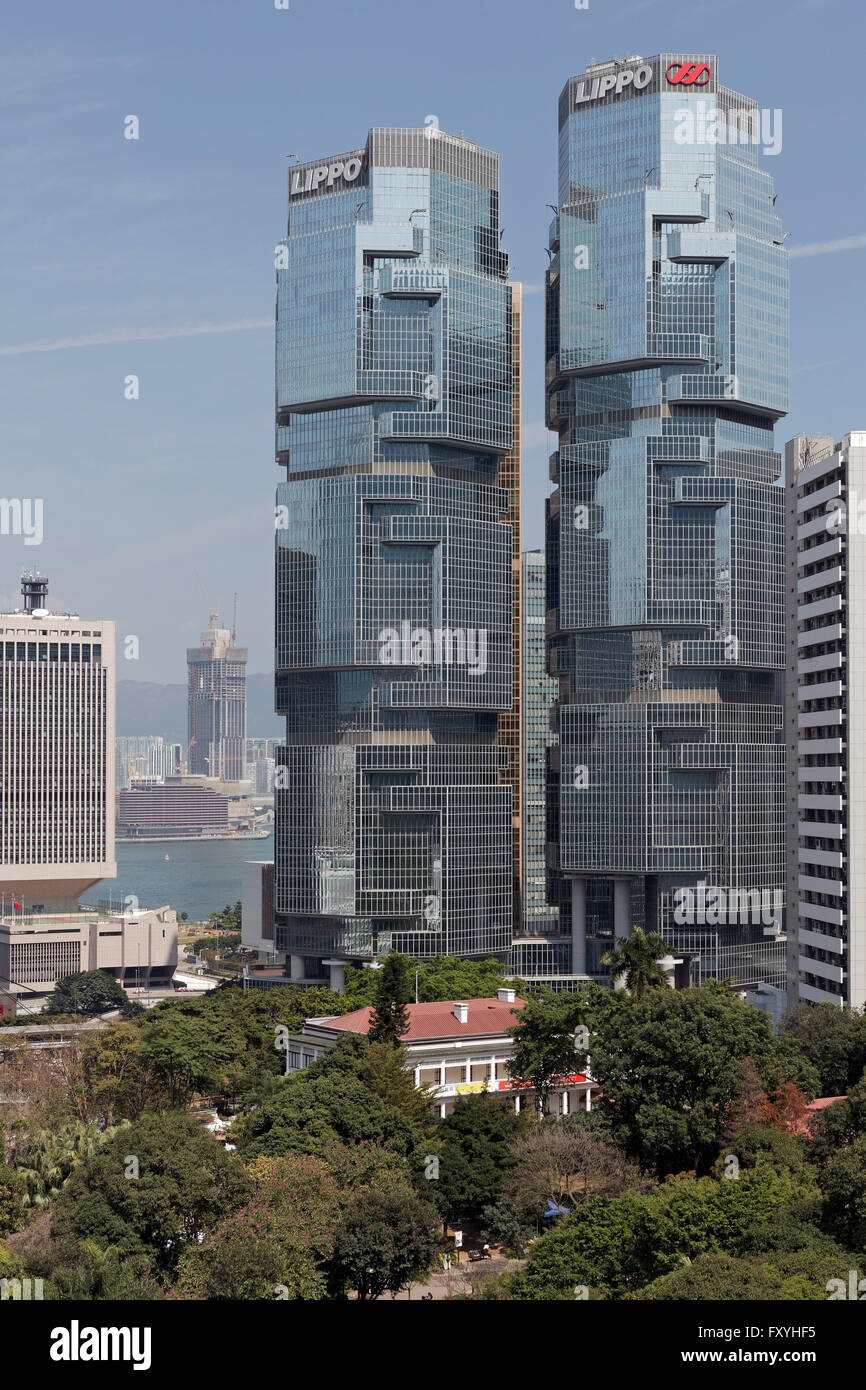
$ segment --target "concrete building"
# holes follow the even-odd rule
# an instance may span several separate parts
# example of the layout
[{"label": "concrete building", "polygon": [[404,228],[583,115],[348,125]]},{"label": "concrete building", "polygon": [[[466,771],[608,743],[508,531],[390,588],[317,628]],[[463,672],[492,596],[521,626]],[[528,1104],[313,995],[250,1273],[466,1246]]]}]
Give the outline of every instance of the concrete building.
[{"label": "concrete building", "polygon": [[0,915],[17,900],[25,911],[75,909],[79,896],[107,877],[116,876],[114,837],[115,730],[115,626],[112,622],[48,610],[46,576],[25,574],[22,581],[23,610],[0,615]]},{"label": "concrete building", "polygon": [[237,647],[235,631],[216,627],[217,614],[211,614],[208,628],[202,632],[200,647],[187,649],[188,681],[188,734],[187,769],[189,773],[230,781],[243,780],[245,773],[246,749],[246,675],[247,649]]},{"label": "concrete building", "polygon": [[[416,1086],[433,1090],[439,1116],[449,1115],[460,1097],[484,1092],[497,1095],[516,1110],[535,1104],[535,1091],[529,1084],[510,1078],[509,1069],[514,1043],[506,1030],[519,1021],[519,1012],[526,1004],[510,989],[500,989],[496,998],[482,998],[469,1001],[408,1004],[409,1028],[402,1041]],[[288,1035],[287,1071],[304,1069],[323,1056],[346,1033],[368,1034],[373,1010],[369,1006],[344,1015],[306,1020],[301,1030]],[[547,1113],[560,1116],[581,1109],[590,1110],[593,1097],[601,1092],[588,1075],[577,1072],[559,1078],[548,1098]]]},{"label": "concrete building", "polygon": [[851,432],[836,444],[831,436],[794,438],[786,447],[788,574],[788,670],[787,709],[789,758],[787,805],[788,843],[788,1001],[791,1006],[803,1001],[861,1008],[866,1004],[866,643],[866,432]]},{"label": "concrete building", "polygon": [[21,1006],[35,997],[50,995],[57,980],[74,972],[104,970],[126,988],[170,987],[177,960],[177,918],[174,910],[166,906],[157,909],[112,913],[80,909],[75,913],[38,914],[14,910],[0,915],[0,986],[17,997]]},{"label": "concrete building", "polygon": [[[759,161],[763,127],[756,102],[724,86],[716,55],[665,53],[596,63],[566,83],[559,100],[559,196],[551,225],[546,324],[547,421],[558,434],[547,519],[549,670],[559,680],[557,788],[548,805],[551,862],[567,891],[556,896],[572,927],[573,971],[606,979],[600,956],[636,925],[661,934],[688,964],[691,984],[727,977],[740,989],[763,983],[784,987],[786,966],[780,902],[784,883],[784,552],[780,455],[774,450],[773,426],[788,408],[788,271],[771,176]],[[742,894],[769,895],[776,917],[738,908]],[[694,907],[704,889],[712,908]]]}]

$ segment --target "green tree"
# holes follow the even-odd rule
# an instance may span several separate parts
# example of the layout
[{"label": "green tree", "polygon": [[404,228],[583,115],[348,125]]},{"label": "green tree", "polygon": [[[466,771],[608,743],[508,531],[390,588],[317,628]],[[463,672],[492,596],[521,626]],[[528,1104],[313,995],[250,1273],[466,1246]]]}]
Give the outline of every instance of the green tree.
[{"label": "green tree", "polygon": [[540,1113],[545,1113],[548,1096],[557,1079],[586,1067],[589,1034],[606,1019],[619,1011],[621,1004],[612,991],[592,985],[582,987],[574,993],[548,991],[528,1000],[514,1026],[508,1030],[514,1042],[510,1071],[513,1078],[530,1082],[535,1090],[536,1106]]},{"label": "green tree", "polygon": [[116,1245],[119,1257],[149,1255],[158,1271],[173,1270],[183,1249],[203,1228],[244,1201],[250,1185],[240,1160],[227,1154],[208,1132],[184,1114],[171,1112],[161,1115],[146,1113],[100,1147],[94,1155],[75,1169],[54,1203],[52,1234],[63,1243],[90,1239],[102,1249]]},{"label": "green tree", "polygon": [[610,1017],[592,1047],[592,1072],[604,1092],[600,1108],[612,1137],[643,1168],[661,1176],[689,1169],[707,1173],[717,1155],[728,1124],[728,1112],[740,1084],[742,1058],[752,1058],[765,1089],[775,1091],[788,1079],[814,1095],[818,1075],[787,1040],[773,1037],[769,1016],[734,997],[724,986],[710,982],[700,988],[654,990]]},{"label": "green tree", "polygon": [[75,1262],[59,1266],[52,1275],[48,1287],[49,1296],[60,1300],[93,1301],[150,1301],[163,1298],[164,1294],[156,1280],[151,1277],[147,1260],[141,1256],[123,1256],[115,1245],[102,1250],[93,1240],[85,1239],[77,1247],[77,1258]]},{"label": "green tree", "polygon": [[337,1279],[356,1291],[360,1300],[373,1300],[388,1292],[397,1292],[413,1279],[426,1274],[433,1260],[436,1248],[435,1212],[431,1205],[413,1193],[390,1194],[367,1190],[359,1192],[343,1218],[336,1235],[334,1253],[334,1274]]},{"label": "green tree", "polygon": [[320,1060],[304,1070],[288,1075],[264,1102],[235,1120],[231,1138],[246,1161],[263,1155],[278,1156],[291,1152],[323,1155],[328,1147],[337,1143],[378,1145],[411,1160],[419,1172],[430,1144],[428,1124],[415,1124],[399,1107],[374,1092],[361,1076],[371,1045],[358,1035],[347,1035]]},{"label": "green tree", "polygon": [[93,1155],[101,1144],[111,1138],[118,1132],[118,1128],[102,1129],[97,1125],[76,1120],[65,1123],[56,1129],[42,1129],[34,1134],[16,1156],[16,1165],[22,1177],[25,1189],[24,1204],[29,1208],[47,1210],[58,1196],[74,1169]]},{"label": "green tree", "polygon": [[18,1229],[24,1222],[24,1199],[25,1193],[23,1177],[15,1168],[0,1161],[0,1237]]},{"label": "green tree", "polygon": [[826,1164],[843,1148],[866,1134],[866,1077],[853,1087],[846,1098],[837,1101],[819,1113],[810,1123],[811,1141],[809,1147],[810,1160],[818,1164]]},{"label": "green tree", "polygon": [[409,1016],[406,1006],[411,999],[408,957],[392,952],[386,959],[379,975],[376,1003],[370,1022],[369,1037],[371,1042],[388,1042],[396,1045],[409,1029]]},{"label": "green tree", "polygon": [[737,1180],[684,1178],[667,1182],[644,1194],[629,1192],[615,1198],[591,1197],[532,1246],[526,1267],[515,1276],[514,1295],[534,1299],[572,1297],[575,1285],[585,1285],[604,1297],[620,1298],[712,1251],[740,1255],[757,1226],[815,1194],[814,1184],[763,1168],[741,1173]]},{"label": "green tree", "polygon": [[616,947],[602,956],[602,964],[608,966],[613,984],[622,979],[629,994],[635,1000],[641,999],[649,989],[668,986],[668,978],[659,963],[660,959],[669,954],[669,947],[658,934],[645,934],[641,927],[635,926],[630,936],[618,941]]},{"label": "green tree", "polygon": [[58,980],[45,1008],[45,1012],[52,1015],[66,1014],[94,1016],[124,1006],[128,1001],[128,996],[119,983],[104,971],[95,970],[72,973]]},{"label": "green tree", "polygon": [[819,1181],[825,1200],[825,1219],[828,1230],[848,1249],[866,1251],[866,1135],[860,1135],[834,1155],[827,1163],[820,1174]]},{"label": "green tree", "polygon": [[628,1299],[652,1301],[827,1301],[827,1281],[840,1276],[839,1259],[812,1251],[791,1252],[774,1252],[740,1258],[717,1252],[706,1253],[679,1269],[661,1277],[638,1291],[624,1296]]},{"label": "green tree", "polygon": [[800,1004],[789,1013],[783,1025],[784,1034],[796,1041],[806,1057],[818,1070],[821,1096],[839,1096],[851,1090],[861,1078],[866,1067],[866,1015],[863,1010],[841,1009],[831,1004],[810,1005]]},{"label": "green tree", "polygon": [[522,1220],[520,1213],[512,1201],[506,1196],[500,1196],[495,1203],[485,1206],[481,1213],[482,1220],[481,1239],[488,1243],[501,1246],[507,1251],[519,1251],[523,1249],[527,1240],[534,1234],[534,1230]]},{"label": "green tree", "polygon": [[515,1166],[510,1147],[516,1137],[526,1130],[530,1116],[516,1114],[492,1094],[482,1093],[457,1099],[452,1113],[439,1122],[438,1133],[440,1144],[438,1181],[430,1183],[432,1199],[444,1215],[479,1214],[482,1208],[495,1203],[500,1194],[504,1177]]}]

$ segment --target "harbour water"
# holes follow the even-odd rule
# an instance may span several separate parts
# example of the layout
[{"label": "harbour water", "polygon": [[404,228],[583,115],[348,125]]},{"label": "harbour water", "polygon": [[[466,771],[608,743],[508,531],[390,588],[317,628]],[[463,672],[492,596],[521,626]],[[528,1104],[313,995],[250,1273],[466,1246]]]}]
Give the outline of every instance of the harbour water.
[{"label": "harbour water", "polygon": [[109,898],[119,906],[121,898],[134,894],[142,907],[156,907],[168,904],[180,913],[186,911],[190,920],[204,920],[213,911],[235,903],[241,896],[242,864],[248,860],[267,860],[273,857],[273,829],[262,839],[130,843],[118,841],[116,847],[118,874],[116,880],[106,880],[87,900]]}]

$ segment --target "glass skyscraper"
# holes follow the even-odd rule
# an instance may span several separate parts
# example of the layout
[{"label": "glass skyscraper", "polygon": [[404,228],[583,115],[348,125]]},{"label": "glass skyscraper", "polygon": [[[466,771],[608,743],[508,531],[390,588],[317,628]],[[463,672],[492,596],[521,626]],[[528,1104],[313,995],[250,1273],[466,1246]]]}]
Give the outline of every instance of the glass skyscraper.
[{"label": "glass skyscraper", "polygon": [[599,955],[636,925],[662,933],[698,984],[710,977],[784,985],[786,959],[780,912],[784,885],[783,576],[783,496],[772,425],[787,409],[787,261],[770,175],[759,166],[759,147],[777,133],[753,101],[721,86],[715,55],[665,54],[598,64],[567,82],[559,101],[559,208],[551,227],[547,299],[547,422],[559,435],[547,521],[547,592],[550,670],[560,680],[559,757],[548,799],[551,850],[572,932],[574,972],[605,975]]},{"label": "glass skyscraper", "polygon": [[500,741],[499,716],[512,709],[512,540],[501,464],[513,448],[513,304],[499,229],[497,157],[465,139],[433,129],[371,129],[365,146],[290,169],[288,235],[277,247],[276,453],[285,475],[276,497],[276,698],[287,732],[276,758],[275,946],[312,976],[325,957],[367,959],[394,949],[427,957],[440,952],[507,958],[512,932],[512,812],[507,750]]}]

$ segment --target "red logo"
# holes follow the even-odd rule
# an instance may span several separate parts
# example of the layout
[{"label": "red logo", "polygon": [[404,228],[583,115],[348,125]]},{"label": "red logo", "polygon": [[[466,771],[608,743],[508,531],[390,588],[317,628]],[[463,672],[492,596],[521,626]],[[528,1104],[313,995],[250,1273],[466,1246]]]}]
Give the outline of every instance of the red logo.
[{"label": "red logo", "polygon": [[686,63],[680,64],[672,63],[666,70],[665,76],[671,85],[694,85],[703,86],[709,82],[711,75],[710,67],[706,64],[700,64]]}]

